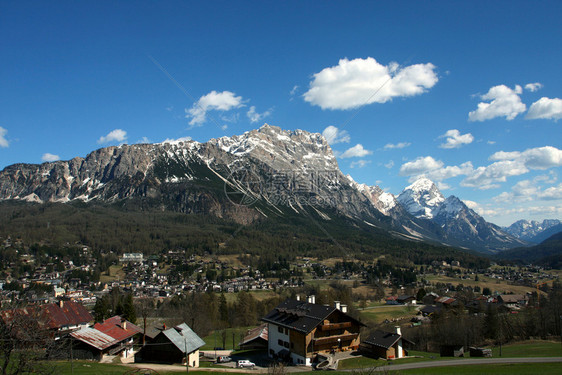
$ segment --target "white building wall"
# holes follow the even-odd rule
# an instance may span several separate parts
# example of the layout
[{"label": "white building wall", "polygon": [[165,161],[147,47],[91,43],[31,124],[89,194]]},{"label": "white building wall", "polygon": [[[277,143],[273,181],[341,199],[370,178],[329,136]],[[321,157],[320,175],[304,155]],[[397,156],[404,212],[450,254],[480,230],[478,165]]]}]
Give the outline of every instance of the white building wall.
[{"label": "white building wall", "polygon": [[285,333],[285,328],[281,327],[283,332],[278,331],[279,326],[268,322],[268,355],[271,356],[271,349],[275,354],[279,353],[282,349],[289,350],[291,348],[287,348],[282,345],[279,345],[279,340],[282,340],[284,342],[289,342],[289,335]]}]

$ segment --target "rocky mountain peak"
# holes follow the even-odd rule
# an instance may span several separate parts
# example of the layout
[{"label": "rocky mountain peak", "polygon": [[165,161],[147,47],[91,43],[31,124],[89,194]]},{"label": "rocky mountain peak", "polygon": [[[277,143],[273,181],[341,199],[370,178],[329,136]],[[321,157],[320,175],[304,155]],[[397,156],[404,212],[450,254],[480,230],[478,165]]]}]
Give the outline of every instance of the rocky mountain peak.
[{"label": "rocky mountain peak", "polygon": [[435,184],[430,179],[423,177],[425,178],[420,178],[403,190],[397,198],[398,202],[411,214],[419,218],[426,218],[431,219],[434,215],[434,211],[441,203],[445,201],[445,198]]}]

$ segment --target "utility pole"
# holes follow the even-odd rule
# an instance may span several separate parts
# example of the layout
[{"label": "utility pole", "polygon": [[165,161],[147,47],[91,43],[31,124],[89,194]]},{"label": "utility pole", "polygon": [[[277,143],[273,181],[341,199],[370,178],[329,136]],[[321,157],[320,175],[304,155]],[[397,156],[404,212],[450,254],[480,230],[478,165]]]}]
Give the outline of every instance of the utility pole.
[{"label": "utility pole", "polygon": [[185,341],[185,345],[186,359],[186,372],[188,375],[189,371],[189,356],[187,348],[187,341]]},{"label": "utility pole", "polygon": [[73,375],[73,341],[71,336],[70,339],[70,356],[71,370],[71,374]]}]

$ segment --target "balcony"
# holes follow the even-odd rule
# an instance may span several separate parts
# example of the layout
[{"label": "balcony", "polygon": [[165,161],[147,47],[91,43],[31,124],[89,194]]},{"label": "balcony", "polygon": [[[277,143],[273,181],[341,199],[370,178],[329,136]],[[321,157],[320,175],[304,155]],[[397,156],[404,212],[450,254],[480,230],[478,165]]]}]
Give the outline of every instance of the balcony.
[{"label": "balcony", "polygon": [[324,324],[319,327],[321,331],[326,331],[342,329],[349,328],[352,326],[352,323],[348,321],[349,322],[336,323]]}]

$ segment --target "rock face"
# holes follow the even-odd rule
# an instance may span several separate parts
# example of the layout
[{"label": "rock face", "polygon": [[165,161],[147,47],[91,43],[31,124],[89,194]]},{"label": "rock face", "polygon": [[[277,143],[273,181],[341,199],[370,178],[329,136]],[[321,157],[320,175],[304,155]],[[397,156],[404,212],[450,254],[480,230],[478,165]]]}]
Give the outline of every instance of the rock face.
[{"label": "rock face", "polygon": [[397,201],[409,212],[416,217],[426,219],[432,219],[434,215],[434,211],[446,200],[435,184],[430,180],[426,178],[420,178],[412,184],[404,189],[402,193],[397,197]]},{"label": "rock face", "polygon": [[482,217],[464,204],[461,200],[454,196],[444,197],[435,184],[427,178],[421,178],[408,187],[396,198],[408,212],[419,218],[431,221],[441,228],[445,237],[445,242],[459,246],[493,252],[500,251],[519,246],[525,246],[526,242],[518,239],[505,232],[499,227],[491,223],[486,222]]},{"label": "rock face", "polygon": [[124,145],[99,149],[82,158],[37,165],[18,164],[7,167],[0,174],[0,200],[14,199],[35,202],[67,202],[77,200],[88,202],[121,202],[141,208],[156,208],[188,213],[210,214],[244,223],[249,223],[267,216],[266,209],[278,213],[286,208],[298,213],[310,208],[325,210],[322,215],[329,219],[329,211],[352,218],[367,217],[378,224],[383,215],[370,204],[367,197],[349,186],[347,179],[341,172],[329,145],[321,135],[300,131],[286,131],[268,124],[239,136],[213,139],[206,143],[190,141],[155,144]]},{"label": "rock face", "polygon": [[9,166],[0,172],[0,200],[23,200],[31,202],[65,202],[78,201],[117,204],[132,209],[142,210],[157,209],[188,213],[207,214],[245,224],[264,219],[271,215],[282,216],[288,214],[316,215],[323,220],[330,220],[333,215],[343,216],[358,223],[385,230],[398,237],[444,243],[484,250],[495,250],[522,244],[485,221],[456,198],[445,199],[437,187],[428,179],[418,180],[407,188],[396,198],[378,187],[359,184],[350,177],[342,174],[329,145],[321,135],[300,130],[288,131],[267,124],[258,129],[237,136],[212,139],[205,143],[190,141],[129,145],[99,149],[82,158],[36,165],[20,164]]},{"label": "rock face", "polygon": [[[503,229],[508,233],[520,239],[527,241],[538,243],[552,235],[559,232],[558,228],[553,228],[562,224],[558,219],[546,219],[541,222],[535,221],[519,220],[508,227]],[[544,236],[540,235],[546,231],[548,231]]]}]

